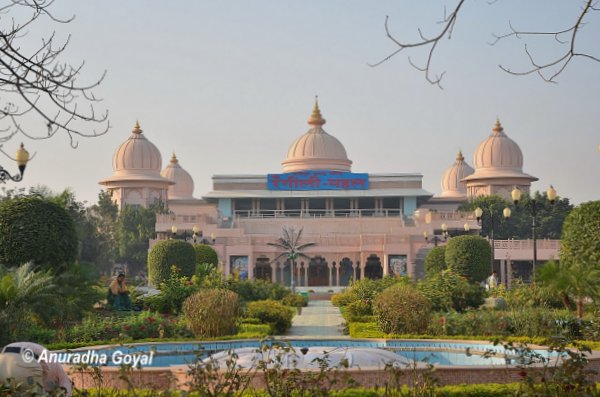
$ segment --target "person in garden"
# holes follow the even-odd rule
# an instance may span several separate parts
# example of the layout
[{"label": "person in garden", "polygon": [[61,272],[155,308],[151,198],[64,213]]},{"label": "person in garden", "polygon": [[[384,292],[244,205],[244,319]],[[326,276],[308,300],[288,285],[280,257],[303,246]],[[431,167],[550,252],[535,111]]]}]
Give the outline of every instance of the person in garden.
[{"label": "person in garden", "polygon": [[119,273],[117,277],[112,281],[109,287],[107,300],[110,307],[116,310],[131,310],[132,308],[131,301],[129,296],[129,292],[125,280],[125,273]]},{"label": "person in garden", "polygon": [[487,290],[491,290],[497,288],[498,286],[498,281],[497,272],[495,271],[493,271],[491,275],[487,278],[486,283],[486,288]]}]

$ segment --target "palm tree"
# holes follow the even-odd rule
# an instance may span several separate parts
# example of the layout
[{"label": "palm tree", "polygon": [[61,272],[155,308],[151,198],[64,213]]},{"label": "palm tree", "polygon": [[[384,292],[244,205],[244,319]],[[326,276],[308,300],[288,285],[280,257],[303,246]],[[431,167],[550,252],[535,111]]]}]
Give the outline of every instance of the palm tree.
[{"label": "palm tree", "polygon": [[6,330],[0,337],[0,346],[17,337],[20,330],[26,328],[34,318],[48,320],[47,316],[55,302],[56,288],[52,275],[47,272],[35,272],[34,267],[30,262],[17,268],[7,269],[0,266],[0,328]]},{"label": "palm tree", "polygon": [[542,281],[543,285],[551,291],[560,295],[567,309],[571,309],[569,303],[569,298],[573,296],[576,306],[576,311],[578,318],[582,318],[584,313],[584,303],[586,298],[590,298],[594,300],[600,299],[600,269],[580,264],[566,265],[555,261],[551,261],[539,269],[538,279]]},{"label": "palm tree", "polygon": [[291,265],[291,289],[292,293],[295,293],[294,275],[295,271],[295,262],[298,257],[304,258],[310,260],[311,258],[302,252],[304,250],[309,247],[315,246],[316,244],[311,242],[302,244],[301,239],[303,231],[303,228],[297,231],[293,228],[288,229],[284,227],[282,231],[282,236],[278,238],[277,242],[273,243],[267,243],[268,245],[276,247],[282,251],[273,261],[274,262],[281,258],[285,258],[289,260]]}]

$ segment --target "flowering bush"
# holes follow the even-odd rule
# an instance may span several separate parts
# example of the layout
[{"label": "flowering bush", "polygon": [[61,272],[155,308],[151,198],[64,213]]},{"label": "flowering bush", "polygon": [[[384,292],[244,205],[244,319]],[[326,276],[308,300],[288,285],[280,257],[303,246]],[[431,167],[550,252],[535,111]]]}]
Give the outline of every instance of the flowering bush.
[{"label": "flowering bush", "polygon": [[421,333],[425,331],[429,324],[431,316],[431,303],[425,295],[412,286],[403,284],[397,284],[391,286],[378,295],[374,301],[374,312],[376,316],[379,327],[384,333]]},{"label": "flowering bush", "polygon": [[68,329],[65,333],[65,341],[72,342],[83,342],[99,340],[132,340],[151,338],[164,338],[182,336],[190,336],[181,321],[176,318],[146,311],[137,315],[133,315],[125,317],[91,317],[86,319],[80,324]]},{"label": "flowering bush", "polygon": [[181,310],[184,301],[200,288],[192,279],[185,276],[181,276],[176,266],[172,266],[170,275],[165,281],[160,284],[160,294],[149,297],[144,300],[144,307],[150,310],[157,311],[161,313],[174,314],[179,314]]}]

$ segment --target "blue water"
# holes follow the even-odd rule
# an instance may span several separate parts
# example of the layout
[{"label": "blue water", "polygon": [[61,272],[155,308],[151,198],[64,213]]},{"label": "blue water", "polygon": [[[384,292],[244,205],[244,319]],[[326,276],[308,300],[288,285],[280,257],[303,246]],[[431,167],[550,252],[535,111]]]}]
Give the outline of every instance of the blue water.
[{"label": "blue water", "polygon": [[[290,346],[297,350],[303,347],[325,346],[334,347],[360,347],[379,348],[389,350],[408,359],[416,361],[424,361],[436,365],[458,366],[507,365],[503,347],[487,343],[471,343],[436,341],[386,340],[287,340],[285,341],[267,341],[262,343],[275,343]],[[261,342],[256,340],[207,342],[185,343],[152,343],[132,345],[114,346],[110,348],[93,349],[99,355],[105,354],[108,358],[108,365],[120,365],[111,361],[112,356],[115,351],[125,354],[154,352],[150,366],[155,367],[164,367],[172,365],[190,364],[212,353],[247,347],[259,347]],[[497,356],[487,357],[481,356],[485,352],[494,352]],[[547,357],[547,352],[540,350],[534,351]],[[71,352],[86,351],[88,349],[76,349]]]}]

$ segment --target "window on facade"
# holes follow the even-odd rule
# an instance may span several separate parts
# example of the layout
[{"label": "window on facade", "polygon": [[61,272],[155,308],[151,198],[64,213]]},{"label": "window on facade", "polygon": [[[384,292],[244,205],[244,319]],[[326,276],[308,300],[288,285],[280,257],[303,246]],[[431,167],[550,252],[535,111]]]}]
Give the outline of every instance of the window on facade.
[{"label": "window on facade", "polygon": [[275,199],[261,199],[259,200],[260,210],[261,215],[272,216],[274,215],[277,208],[277,200]]},{"label": "window on facade", "polygon": [[242,216],[249,216],[252,209],[252,199],[236,199],[235,202],[235,210],[237,215]]},{"label": "window on facade", "polygon": [[326,199],[324,198],[311,198],[308,202],[309,210],[309,214],[312,215],[317,216],[321,216],[325,214],[326,206]]},{"label": "window on facade", "polygon": [[384,197],[382,200],[383,210],[389,215],[398,215],[401,213],[400,198],[398,197]]},{"label": "window on facade", "polygon": [[351,199],[347,198],[334,198],[333,201],[333,206],[336,216],[344,216],[349,214],[350,213],[351,205]]},{"label": "window on facade", "polygon": [[301,205],[301,199],[299,198],[289,198],[284,200],[284,205],[285,213],[289,216],[298,216],[300,215]]},{"label": "window on facade", "polygon": [[362,197],[358,199],[358,207],[361,213],[361,215],[366,216],[372,216],[374,212],[375,206],[375,199],[371,197]]}]

